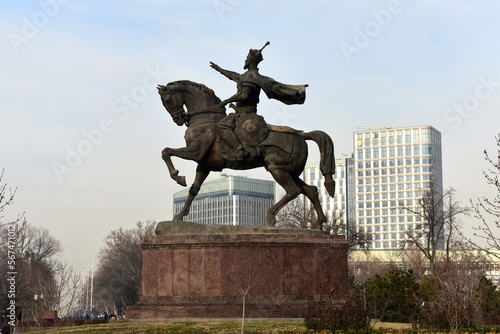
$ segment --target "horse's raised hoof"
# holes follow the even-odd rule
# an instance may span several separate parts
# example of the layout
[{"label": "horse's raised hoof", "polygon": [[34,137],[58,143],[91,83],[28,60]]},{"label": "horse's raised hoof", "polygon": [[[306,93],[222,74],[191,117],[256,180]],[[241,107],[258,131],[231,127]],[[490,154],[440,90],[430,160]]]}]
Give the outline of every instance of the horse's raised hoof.
[{"label": "horse's raised hoof", "polygon": [[185,176],[179,176],[176,181],[177,181],[178,184],[184,187],[188,186],[187,185]]},{"label": "horse's raised hoof", "polygon": [[181,215],[175,215],[173,219],[173,221],[183,221],[183,216]]}]

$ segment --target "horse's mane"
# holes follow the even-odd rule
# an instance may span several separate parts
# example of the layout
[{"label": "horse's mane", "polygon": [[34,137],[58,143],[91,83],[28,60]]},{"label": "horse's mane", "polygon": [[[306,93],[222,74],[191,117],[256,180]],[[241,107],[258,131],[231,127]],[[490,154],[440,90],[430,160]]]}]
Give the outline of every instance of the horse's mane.
[{"label": "horse's mane", "polygon": [[213,90],[203,84],[202,84],[187,80],[178,80],[180,81],[171,82],[167,84],[166,88],[175,90],[181,88],[184,86],[194,87],[194,88],[198,89],[210,98],[214,100],[216,103],[220,103],[222,101],[215,94]]}]

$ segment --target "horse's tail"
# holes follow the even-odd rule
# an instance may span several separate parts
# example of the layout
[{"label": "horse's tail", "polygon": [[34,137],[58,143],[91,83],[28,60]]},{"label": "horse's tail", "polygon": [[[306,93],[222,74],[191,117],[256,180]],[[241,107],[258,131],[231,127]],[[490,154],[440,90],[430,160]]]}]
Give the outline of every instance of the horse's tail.
[{"label": "horse's tail", "polygon": [[324,185],[328,192],[331,197],[334,197],[335,191],[335,182],[333,179],[333,175],[335,172],[336,164],[335,166],[334,146],[333,142],[330,136],[326,133],[322,131],[313,131],[311,132],[306,132],[300,133],[304,139],[309,140],[313,140],[318,145],[320,152],[320,170],[323,175],[325,179]]}]

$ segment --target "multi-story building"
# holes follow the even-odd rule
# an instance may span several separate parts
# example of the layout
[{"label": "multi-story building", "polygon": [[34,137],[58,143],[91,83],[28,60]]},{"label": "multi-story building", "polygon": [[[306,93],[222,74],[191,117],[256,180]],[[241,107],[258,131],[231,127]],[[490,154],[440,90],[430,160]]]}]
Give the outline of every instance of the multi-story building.
[{"label": "multi-story building", "polygon": [[[425,190],[433,186],[438,196],[443,193],[441,145],[441,133],[431,126],[413,126],[415,127],[394,128],[388,127],[367,129],[354,132],[354,157],[356,209],[355,213],[356,223],[358,229],[372,234],[373,240],[370,246],[375,249],[397,249],[407,238],[407,231],[423,229],[420,215],[411,212],[418,210],[419,200]],[[426,231],[422,230],[420,234],[425,235]]]},{"label": "multi-story building", "polygon": [[[222,173],[222,178],[204,183],[194,200],[191,206],[189,215],[183,219],[187,221],[206,224],[236,225],[255,226],[266,226],[265,219],[267,214],[267,210],[274,204],[275,190],[275,185],[274,181],[269,181],[249,178],[238,176],[227,176]],[[189,189],[185,189],[174,194],[174,210],[175,214],[180,212],[187,198]]]},{"label": "multi-story building", "polygon": [[[330,197],[324,185],[324,178],[319,169],[320,163],[318,162],[306,164],[303,177],[305,182],[310,185],[314,185],[318,188],[319,198],[326,216],[329,218],[329,223],[342,223],[345,227],[347,222],[354,223],[355,219],[355,194],[354,171],[354,164],[353,155],[347,157],[335,160],[336,164],[336,172],[333,177],[336,183],[336,192],[334,198]],[[311,207],[309,202],[308,207]]]}]

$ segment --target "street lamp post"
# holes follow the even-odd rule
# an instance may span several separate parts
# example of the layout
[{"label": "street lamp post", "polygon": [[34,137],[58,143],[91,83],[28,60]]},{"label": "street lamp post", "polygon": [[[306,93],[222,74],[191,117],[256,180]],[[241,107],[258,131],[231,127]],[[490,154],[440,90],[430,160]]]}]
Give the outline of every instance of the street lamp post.
[{"label": "street lamp post", "polygon": [[39,318],[37,316],[38,300],[39,297],[38,294],[34,294],[35,306],[35,319]]}]

